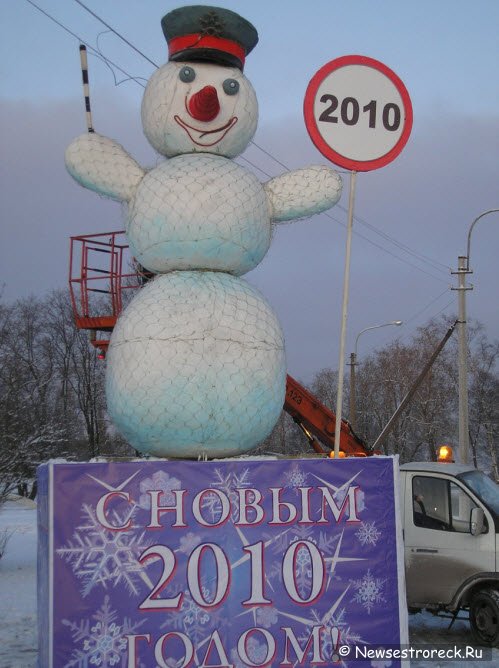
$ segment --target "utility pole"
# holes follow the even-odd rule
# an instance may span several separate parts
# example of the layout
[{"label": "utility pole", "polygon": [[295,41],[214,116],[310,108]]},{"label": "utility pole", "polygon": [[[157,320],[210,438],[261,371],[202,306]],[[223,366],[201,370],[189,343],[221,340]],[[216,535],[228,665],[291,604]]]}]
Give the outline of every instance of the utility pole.
[{"label": "utility pole", "polygon": [[475,218],[469,228],[467,238],[467,251],[466,256],[458,256],[458,270],[450,273],[457,275],[458,287],[452,289],[458,291],[458,362],[459,417],[459,449],[462,464],[469,464],[469,445],[468,378],[467,357],[468,359],[466,308],[466,291],[474,289],[472,285],[466,286],[466,274],[473,273],[470,267],[471,233],[479,220],[492,213],[499,213],[499,208],[494,208],[483,212]]},{"label": "utility pole", "polygon": [[461,463],[465,464],[469,464],[469,436],[468,413],[468,370],[467,359],[468,355],[467,332],[466,307],[465,294],[467,290],[473,290],[473,285],[466,286],[466,275],[473,272],[469,269],[469,258],[466,256],[458,256],[458,267],[457,271],[452,273],[457,275],[458,287],[452,289],[458,291],[458,380],[459,406],[459,448]]}]

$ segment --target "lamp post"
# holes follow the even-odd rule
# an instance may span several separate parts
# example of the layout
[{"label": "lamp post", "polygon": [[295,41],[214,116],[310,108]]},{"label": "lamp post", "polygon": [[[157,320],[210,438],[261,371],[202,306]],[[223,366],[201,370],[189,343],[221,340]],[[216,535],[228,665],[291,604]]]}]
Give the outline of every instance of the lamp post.
[{"label": "lamp post", "polygon": [[354,351],[350,356],[350,400],[349,421],[354,432],[356,428],[356,401],[355,378],[355,367],[357,364],[357,352],[358,340],[363,333],[370,330],[388,326],[399,326],[403,324],[401,320],[396,320],[381,324],[368,327],[362,330],[357,336],[355,342]]},{"label": "lamp post", "polygon": [[458,291],[458,382],[459,408],[459,449],[462,464],[468,464],[469,460],[468,390],[468,379],[467,358],[468,354],[467,341],[466,301],[465,300],[466,292],[473,289],[472,285],[466,285],[466,275],[473,273],[470,267],[470,256],[471,234],[474,227],[479,220],[490,213],[499,212],[498,208],[485,211],[475,218],[469,228],[467,238],[467,255],[458,257],[458,270],[450,273],[457,275],[458,286],[452,289]]}]

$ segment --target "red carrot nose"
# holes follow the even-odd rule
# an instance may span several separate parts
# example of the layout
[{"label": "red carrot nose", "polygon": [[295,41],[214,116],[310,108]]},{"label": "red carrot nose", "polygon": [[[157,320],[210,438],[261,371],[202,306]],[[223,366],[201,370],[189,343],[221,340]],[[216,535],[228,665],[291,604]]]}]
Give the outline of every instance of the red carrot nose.
[{"label": "red carrot nose", "polygon": [[212,86],[206,86],[190,98],[188,105],[189,112],[196,120],[208,122],[214,119],[218,114],[220,110],[220,106],[217,94],[216,88]]}]

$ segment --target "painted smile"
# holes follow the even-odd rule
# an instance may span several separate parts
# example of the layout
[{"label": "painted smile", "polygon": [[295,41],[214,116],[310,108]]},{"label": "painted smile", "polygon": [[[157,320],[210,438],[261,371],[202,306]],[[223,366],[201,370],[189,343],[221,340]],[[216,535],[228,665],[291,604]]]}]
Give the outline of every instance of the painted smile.
[{"label": "painted smile", "polygon": [[185,130],[192,141],[197,145],[206,147],[214,145],[223,139],[230,129],[237,123],[238,119],[237,117],[233,117],[224,125],[218,128],[209,130],[196,128],[188,124],[179,116],[175,114],[174,120]]}]

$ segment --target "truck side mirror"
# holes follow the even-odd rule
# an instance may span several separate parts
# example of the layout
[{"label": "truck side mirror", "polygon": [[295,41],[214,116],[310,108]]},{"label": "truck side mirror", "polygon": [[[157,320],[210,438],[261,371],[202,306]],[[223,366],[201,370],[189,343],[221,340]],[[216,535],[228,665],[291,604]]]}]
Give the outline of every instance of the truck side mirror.
[{"label": "truck side mirror", "polygon": [[470,518],[470,533],[474,536],[479,535],[483,532],[485,520],[485,517],[483,509],[479,507],[475,507],[471,509]]}]

